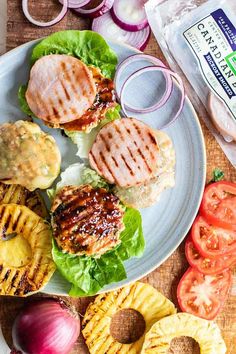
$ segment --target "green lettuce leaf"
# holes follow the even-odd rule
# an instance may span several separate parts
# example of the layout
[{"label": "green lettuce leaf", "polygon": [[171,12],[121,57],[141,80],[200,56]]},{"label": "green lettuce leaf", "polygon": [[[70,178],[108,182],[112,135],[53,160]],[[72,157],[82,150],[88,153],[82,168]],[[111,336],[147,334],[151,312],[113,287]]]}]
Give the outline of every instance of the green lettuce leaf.
[{"label": "green lettuce leaf", "polygon": [[142,218],[140,213],[137,209],[131,208],[127,208],[124,216],[123,221],[125,225],[125,228],[120,235],[121,243],[117,248],[117,252],[119,256],[123,261],[135,256],[137,257],[141,257],[145,248],[145,241],[143,233],[142,224]]},{"label": "green lettuce leaf", "polygon": [[78,148],[78,151],[76,155],[80,157],[81,158],[88,158],[88,155],[91,148],[95,140],[98,133],[103,126],[112,121],[118,119],[120,119],[120,109],[121,109],[120,105],[116,105],[118,106],[109,109],[106,113],[105,117],[99,124],[99,125],[91,130],[90,133],[82,132],[65,131],[66,135],[71,138],[71,139],[75,145],[76,144]]},{"label": "green lettuce leaf", "polygon": [[124,220],[125,229],[122,232],[120,236],[121,240],[121,244],[113,250],[106,253],[99,258],[95,258],[86,256],[77,256],[62,252],[57,246],[55,240],[53,243],[53,250],[52,252],[54,261],[63,277],[67,279],[72,285],[69,295],[74,296],[90,296],[94,295],[107,284],[120,281],[126,278],[126,272],[122,260],[126,260],[131,257],[140,257],[144,251],[145,245],[142,229],[142,220],[139,211],[131,208],[128,208],[125,213]]},{"label": "green lettuce leaf", "polygon": [[29,116],[34,117],[34,115],[29,106],[26,100],[25,94],[27,89],[27,85],[22,85],[19,87],[18,94],[18,99],[20,107],[23,112],[24,113]]},{"label": "green lettuce leaf", "polygon": [[34,64],[37,60],[43,56],[51,54],[64,54],[73,56],[82,60],[85,64],[94,66],[100,68],[104,76],[111,79],[114,75],[116,66],[118,61],[116,53],[111,49],[102,36],[95,32],[87,30],[82,31],[74,30],[67,30],[54,33],[41,41],[41,42],[34,47],[31,58],[31,63]]},{"label": "green lettuce leaf", "polygon": [[101,288],[110,283],[119,281],[126,278],[125,270],[123,264],[116,251],[108,252],[98,259],[85,256],[77,256],[64,253],[60,251],[54,240],[53,249],[53,258],[59,271],[72,285],[69,295],[74,296],[88,296],[96,294]]}]

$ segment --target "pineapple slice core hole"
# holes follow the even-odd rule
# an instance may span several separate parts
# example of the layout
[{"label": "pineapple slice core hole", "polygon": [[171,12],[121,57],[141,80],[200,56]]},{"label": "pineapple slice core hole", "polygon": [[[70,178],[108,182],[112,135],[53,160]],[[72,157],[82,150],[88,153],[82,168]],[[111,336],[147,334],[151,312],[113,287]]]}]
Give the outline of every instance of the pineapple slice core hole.
[{"label": "pineapple slice core hole", "polygon": [[1,260],[3,264],[9,267],[13,267],[18,268],[23,267],[29,264],[32,259],[32,252],[31,247],[28,241],[20,234],[19,234],[14,237],[10,237],[6,240],[0,240],[0,250]]},{"label": "pineapple slice core hole", "polygon": [[144,318],[141,313],[131,308],[126,308],[128,309],[123,309],[117,312],[112,318],[110,329],[110,333],[113,338],[118,342],[124,344],[130,344],[136,342],[144,333],[146,328],[146,324]]}]

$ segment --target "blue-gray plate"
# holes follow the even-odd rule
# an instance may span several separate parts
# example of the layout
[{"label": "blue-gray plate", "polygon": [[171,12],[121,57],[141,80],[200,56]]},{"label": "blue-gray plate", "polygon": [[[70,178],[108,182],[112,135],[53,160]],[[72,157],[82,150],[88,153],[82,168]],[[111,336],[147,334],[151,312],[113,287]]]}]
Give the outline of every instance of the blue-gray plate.
[{"label": "blue-gray plate", "polygon": [[[197,116],[188,98],[186,98],[183,110],[178,120],[173,124],[164,130],[172,139],[176,153],[176,183],[174,188],[165,191],[157,204],[141,211],[143,219],[143,226],[146,243],[146,248],[142,258],[133,258],[125,262],[127,277],[124,281],[108,285],[104,290],[112,290],[141,278],[152,271],[160,265],[171,255],[181,242],[189,230],[198,210],[205,184],[206,162],[204,139]],[[0,123],[26,118],[19,108],[17,94],[19,85],[28,81],[29,73],[29,60],[33,46],[38,42],[33,41],[19,47],[0,57]],[[165,88],[165,81],[163,75],[157,72],[152,72],[141,76],[135,80],[127,91],[126,99],[130,103],[144,107],[154,103],[161,95]],[[168,103],[156,112],[146,115],[132,114],[132,116],[141,119],[157,129],[168,122],[169,117],[178,110],[179,98],[178,87],[175,85],[172,95]],[[62,169],[77,161],[75,145],[61,135],[60,131],[48,128],[40,124],[43,130],[47,131],[57,139],[62,155]],[[70,285],[56,272],[45,288],[43,292],[57,294],[67,294]],[[134,48],[115,42],[108,42],[117,54],[120,61],[137,52]],[[133,71],[139,68],[140,64],[133,64],[127,69]]]}]

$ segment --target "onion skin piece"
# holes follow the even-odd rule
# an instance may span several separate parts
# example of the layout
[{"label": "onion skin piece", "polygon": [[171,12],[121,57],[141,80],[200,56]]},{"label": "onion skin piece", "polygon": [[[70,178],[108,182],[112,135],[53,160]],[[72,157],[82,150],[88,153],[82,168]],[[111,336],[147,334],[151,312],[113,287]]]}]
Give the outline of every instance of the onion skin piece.
[{"label": "onion skin piece", "polygon": [[[161,66],[166,67],[166,65],[159,59],[150,55],[144,54],[145,53],[141,53],[139,54],[135,54],[130,56],[119,64],[117,67],[116,73],[114,78],[114,82],[116,93],[117,98],[119,103],[120,103],[120,89],[118,92],[117,85],[118,87],[118,82],[122,73],[126,68],[135,62],[139,61],[140,60],[145,60],[149,62],[153,65]],[[154,105],[147,108],[136,108],[136,107],[125,104],[125,108],[131,112],[138,113],[148,113],[153,112],[162,107],[168,100],[172,92],[173,86],[172,77],[168,74],[164,73],[164,75],[166,82],[166,89],[161,99],[155,104]]]},{"label": "onion skin piece", "polygon": [[[90,0],[82,0],[78,1],[72,0],[68,0],[68,5],[66,6],[70,9],[72,9],[84,6],[88,4],[88,3],[92,1]],[[60,3],[63,4],[63,0],[59,0]]]},{"label": "onion skin piece", "polygon": [[[118,26],[124,30],[128,31],[133,32],[139,31],[145,28],[149,25],[148,22],[147,17],[143,18],[141,21],[136,23],[137,24],[127,22],[126,23],[124,18],[123,20],[121,15],[120,17],[118,12],[117,5],[119,1],[120,0],[114,0],[114,5],[112,9],[111,10],[111,15],[113,19],[113,20]],[[139,1],[136,0],[137,7]],[[143,12],[145,12],[144,7],[143,8]]]},{"label": "onion skin piece", "polygon": [[[88,9],[86,8],[90,6],[90,4],[87,5],[79,8],[74,9],[74,13],[75,12],[80,16],[84,17],[88,17],[92,19],[96,18],[101,16],[110,10],[111,10],[112,6],[113,6],[114,0],[103,0],[99,5],[91,9]],[[93,0],[91,1],[93,4]]]},{"label": "onion skin piece", "polygon": [[30,0],[22,0],[22,9],[25,16],[28,20],[30,22],[34,25],[36,26],[43,27],[50,27],[58,23],[64,18],[67,13],[68,7],[68,0],[63,0],[63,6],[61,11],[56,18],[48,22],[43,22],[35,20],[30,14],[29,12],[28,5],[28,1]]},{"label": "onion skin piece", "polygon": [[157,128],[160,129],[160,130],[170,126],[172,124],[178,119],[183,109],[185,101],[185,90],[183,82],[180,76],[176,73],[166,67],[153,65],[155,66],[150,66],[144,67],[136,71],[128,77],[122,86],[120,93],[120,102],[123,113],[125,117],[129,117],[129,115],[126,110],[125,102],[124,101],[125,91],[130,82],[135,78],[146,72],[153,71],[160,71],[164,73],[166,73],[172,76],[176,80],[179,85],[179,88],[181,92],[181,101],[177,113],[170,119],[168,123],[160,127]]},{"label": "onion skin piece", "polygon": [[16,318],[13,327],[12,332],[13,344],[15,349],[28,354],[69,354],[71,351],[80,333],[80,322],[79,317],[66,307],[66,306],[62,301],[58,301],[51,299],[42,299],[44,300],[35,301],[26,305]]},{"label": "onion skin piece", "polygon": [[149,26],[140,31],[132,32],[126,31],[117,26],[113,20],[109,11],[101,17],[93,19],[92,26],[92,30],[100,34],[106,38],[104,39],[114,39],[122,43],[125,43],[140,50],[144,50],[149,40],[151,34],[151,30]]}]

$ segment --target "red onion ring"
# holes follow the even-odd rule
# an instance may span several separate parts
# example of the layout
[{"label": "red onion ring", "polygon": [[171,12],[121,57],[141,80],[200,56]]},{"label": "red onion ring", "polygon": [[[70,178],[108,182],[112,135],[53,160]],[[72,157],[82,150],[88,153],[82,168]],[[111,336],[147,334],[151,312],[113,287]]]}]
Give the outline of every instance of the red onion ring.
[{"label": "red onion ring", "polygon": [[181,99],[180,106],[177,112],[174,116],[170,121],[170,122],[161,127],[158,128],[161,129],[165,128],[174,123],[179,116],[182,111],[184,105],[185,99],[185,91],[182,79],[181,78],[177,73],[175,73],[171,70],[165,67],[159,66],[149,66],[138,70],[129,76],[127,80],[124,83],[121,89],[120,96],[120,103],[124,114],[127,118],[129,116],[126,111],[125,105],[123,101],[125,90],[129,83],[134,79],[142,74],[146,72],[153,71],[161,71],[167,73],[176,79],[180,87],[181,93]]},{"label": "red onion ring", "polygon": [[[145,10],[144,5],[140,0],[139,1],[135,0],[115,0],[114,3],[113,7],[111,11],[111,15],[115,23],[124,30],[133,32],[141,30],[148,26],[148,21],[147,19]],[[135,18],[135,14],[139,16],[140,18],[139,19]]]},{"label": "red onion ring", "polygon": [[109,11],[107,13],[93,20],[92,26],[92,30],[99,33],[106,38],[111,39],[117,38],[115,39],[119,41],[123,42],[143,51],[147,44],[150,37],[151,31],[149,26],[140,31],[134,32],[129,32],[122,29],[116,25],[111,16]]},{"label": "red onion ring", "polygon": [[80,15],[85,16],[92,18],[96,18],[101,16],[107,12],[111,9],[114,3],[114,0],[104,0],[98,5],[92,8],[90,8],[93,3],[93,0],[85,6],[77,8],[74,8],[74,11]]},{"label": "red onion ring", "polygon": [[28,0],[22,0],[22,9],[25,16],[31,23],[37,26],[44,27],[48,27],[54,25],[63,19],[64,16],[66,15],[68,6],[68,0],[63,0],[63,7],[61,11],[58,16],[54,19],[48,22],[41,22],[34,19],[30,14],[28,8]]},{"label": "red onion ring", "polygon": [[[92,1],[90,0],[68,0],[68,4],[67,7],[73,9],[81,7],[86,5],[90,2]],[[60,3],[63,4],[63,0],[59,0]]]},{"label": "red onion ring", "polygon": [[[126,59],[118,65],[114,79],[114,83],[118,100],[120,103],[120,93],[121,89],[118,93],[117,87],[117,84],[124,69],[132,63],[143,59],[149,61],[156,66],[166,67],[164,63],[159,59],[147,54],[139,53],[141,54],[136,54],[132,55]],[[163,95],[159,101],[157,103],[150,107],[146,108],[137,108],[133,106],[126,104],[125,103],[125,108],[132,112],[137,113],[150,113],[160,108],[166,103],[170,96],[172,91],[173,85],[173,83],[170,75],[166,73],[164,73],[165,78],[166,82],[166,89]]]}]

